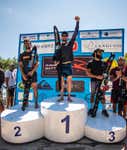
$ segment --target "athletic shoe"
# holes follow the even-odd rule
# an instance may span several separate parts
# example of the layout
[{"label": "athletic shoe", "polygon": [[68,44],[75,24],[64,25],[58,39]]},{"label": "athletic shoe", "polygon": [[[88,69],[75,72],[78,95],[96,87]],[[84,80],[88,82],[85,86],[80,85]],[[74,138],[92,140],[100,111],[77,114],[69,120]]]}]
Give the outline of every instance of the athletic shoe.
[{"label": "athletic shoe", "polygon": [[106,109],[104,110],[102,110],[102,115],[106,116],[104,117],[109,117],[109,115]]},{"label": "athletic shoe", "polygon": [[73,102],[71,98],[72,97],[68,97],[67,101],[69,102]]},{"label": "athletic shoe", "polygon": [[88,112],[88,115],[91,115],[93,113],[93,109],[91,107]]},{"label": "athletic shoe", "polygon": [[61,102],[64,101],[64,97],[60,97],[57,101],[57,102]]}]

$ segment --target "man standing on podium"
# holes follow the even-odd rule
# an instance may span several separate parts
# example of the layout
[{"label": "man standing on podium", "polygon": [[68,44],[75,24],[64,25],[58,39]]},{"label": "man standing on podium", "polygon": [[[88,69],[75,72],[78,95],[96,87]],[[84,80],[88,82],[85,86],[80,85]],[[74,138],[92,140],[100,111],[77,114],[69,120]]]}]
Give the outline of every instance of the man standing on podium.
[{"label": "man standing on podium", "polygon": [[[24,41],[24,52],[20,54],[19,59],[19,66],[21,71],[23,83],[24,85],[24,97],[23,101],[22,110],[24,111],[28,104],[28,100],[30,87],[29,87],[30,86],[32,87],[34,92],[35,108],[38,108],[38,99],[37,82],[37,73],[36,71],[39,63],[38,62],[38,55],[33,54],[33,50],[36,48],[34,45],[33,49],[30,41],[28,38],[25,38]],[[33,62],[32,60],[34,56],[36,61],[37,62]],[[29,83],[30,81],[30,85],[28,86],[29,85],[26,83]]]},{"label": "man standing on podium", "polygon": [[[102,81],[104,77],[103,74],[105,70],[106,66],[105,62],[102,61],[102,53],[105,51],[99,48],[98,48],[94,50],[93,55],[93,59],[88,62],[87,67],[87,74],[89,78],[90,76],[91,80],[91,96],[90,100],[91,104],[91,107],[88,112],[88,115],[91,115],[92,114],[95,101],[95,97],[97,88],[99,84],[101,84]],[[105,117],[109,117],[109,115],[105,107],[106,107],[105,104],[105,99],[104,94],[101,101],[102,105],[102,113]]]},{"label": "man standing on podium", "polygon": [[58,58],[57,61],[58,59],[57,65],[58,63],[60,64],[61,72],[61,88],[60,93],[61,91],[60,98],[59,100],[58,98],[58,102],[60,102],[64,100],[64,77],[68,78],[67,79],[67,85],[68,97],[68,101],[71,102],[72,102],[71,96],[72,80],[72,70],[73,54],[73,45],[75,41],[76,37],[78,33],[79,27],[79,22],[80,18],[79,16],[75,16],[76,24],[75,30],[72,37],[70,41],[68,43],[68,33],[66,31],[62,32],[62,37],[61,35],[62,43],[58,53],[56,57]]}]

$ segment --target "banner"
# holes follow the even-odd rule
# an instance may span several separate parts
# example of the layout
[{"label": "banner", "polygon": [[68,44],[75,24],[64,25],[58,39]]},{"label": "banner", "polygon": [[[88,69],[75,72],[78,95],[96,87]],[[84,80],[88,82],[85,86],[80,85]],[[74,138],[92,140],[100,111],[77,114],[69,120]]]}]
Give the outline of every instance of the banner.
[{"label": "banner", "polygon": [[122,30],[109,30],[111,31],[105,30],[107,31],[102,31],[101,33],[102,35],[100,36],[105,37],[122,37]]},{"label": "banner", "polygon": [[82,52],[93,52],[95,49],[100,48],[104,50],[106,52],[122,52],[122,43],[121,39],[102,39],[98,40],[84,40],[80,41],[82,42],[81,44]]},{"label": "banner", "polygon": [[[85,87],[84,81],[80,81],[76,80],[78,81],[72,81],[72,92],[83,92],[84,91],[84,87]],[[56,90],[59,91],[59,89],[58,80],[56,83]]]},{"label": "banner", "polygon": [[[87,56],[79,56],[77,57],[78,56],[74,57],[74,60],[72,65],[73,73],[73,77],[87,77],[86,72],[86,66],[89,60],[90,60],[93,58],[90,56],[85,57]],[[43,70],[42,73],[42,77],[57,77],[57,74],[56,67],[53,61],[52,62],[52,57],[44,56],[42,60],[43,60],[42,65]]]},{"label": "banner", "polygon": [[[90,78],[87,77],[86,72],[86,66],[88,62],[88,61],[92,59],[92,54],[95,49],[100,48],[104,49],[103,58],[108,58],[110,54],[108,53],[113,52],[114,52],[116,57],[114,58],[116,59],[124,54],[124,29],[108,29],[100,30],[96,29],[98,30],[83,30],[79,31],[75,41],[73,47],[74,60],[72,65],[73,73],[73,83],[72,94],[76,95],[76,96],[84,99],[84,97],[88,94],[89,96],[91,91],[90,84]],[[55,50],[54,37],[54,36],[53,32],[46,32],[44,33],[36,33],[24,34],[20,34],[19,41],[19,46],[18,55],[23,52],[23,41],[25,37],[29,38],[32,44],[32,46],[36,45],[37,47],[37,51],[39,58],[39,65],[37,71],[37,75],[38,97],[38,101],[40,102],[44,99],[48,98],[49,97],[57,96],[59,94],[56,87],[57,77],[56,67],[52,60],[53,55]],[[23,96],[23,92],[22,81],[21,73],[19,68],[18,66],[17,77],[17,86],[16,90],[15,103],[16,103],[20,102]],[[29,102],[34,102],[33,90],[31,88],[30,93]],[[72,37],[74,31],[68,31],[69,36],[68,38],[68,42]],[[61,37],[61,31],[60,33],[60,39]],[[110,91],[107,92],[110,93]]]},{"label": "banner", "polygon": [[88,38],[99,38],[99,31],[87,31],[83,32],[80,32],[80,38],[85,38],[83,39]]}]

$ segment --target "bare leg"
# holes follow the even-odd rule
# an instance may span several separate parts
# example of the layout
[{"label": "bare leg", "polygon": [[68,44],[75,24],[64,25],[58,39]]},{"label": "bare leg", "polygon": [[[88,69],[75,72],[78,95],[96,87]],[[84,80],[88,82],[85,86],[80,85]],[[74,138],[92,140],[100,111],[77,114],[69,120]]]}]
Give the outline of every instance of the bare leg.
[{"label": "bare leg", "polygon": [[90,105],[89,115],[92,110],[94,106],[94,102],[95,98],[94,98],[97,86],[97,83],[95,81],[91,81],[91,95],[90,99],[91,107]]},{"label": "bare leg", "polygon": [[63,92],[64,94],[64,77],[62,75],[61,80],[61,86],[60,95],[60,99],[58,99],[58,103],[59,102],[64,100]]},{"label": "bare leg", "polygon": [[71,97],[72,84],[72,76],[68,76],[67,79],[67,85],[68,97],[68,101],[72,102]]},{"label": "bare leg", "polygon": [[11,105],[11,97],[9,95],[7,98],[7,107],[8,109]]},{"label": "bare leg", "polygon": [[61,93],[65,92],[64,91],[64,77],[62,75],[61,80]]},{"label": "bare leg", "polygon": [[37,83],[35,82],[33,83],[31,84],[33,85],[31,85],[34,91],[34,96],[35,104],[35,108],[36,108],[40,107],[38,105],[38,94]]}]

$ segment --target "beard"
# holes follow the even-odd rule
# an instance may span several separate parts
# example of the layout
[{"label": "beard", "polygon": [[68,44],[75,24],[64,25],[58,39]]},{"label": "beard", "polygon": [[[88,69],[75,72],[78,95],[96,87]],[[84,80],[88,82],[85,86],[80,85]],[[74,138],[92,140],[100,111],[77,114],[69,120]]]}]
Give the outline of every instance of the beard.
[{"label": "beard", "polygon": [[102,56],[97,54],[96,53],[96,57],[99,59],[102,59]]},{"label": "beard", "polygon": [[67,40],[63,40],[62,43],[62,45],[66,45],[67,44]]},{"label": "beard", "polygon": [[31,49],[31,44],[28,44],[24,46],[26,49]]}]

